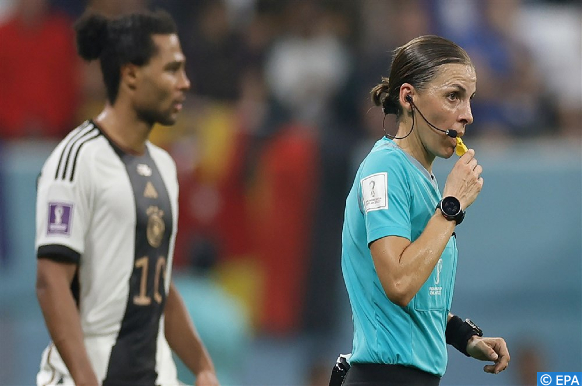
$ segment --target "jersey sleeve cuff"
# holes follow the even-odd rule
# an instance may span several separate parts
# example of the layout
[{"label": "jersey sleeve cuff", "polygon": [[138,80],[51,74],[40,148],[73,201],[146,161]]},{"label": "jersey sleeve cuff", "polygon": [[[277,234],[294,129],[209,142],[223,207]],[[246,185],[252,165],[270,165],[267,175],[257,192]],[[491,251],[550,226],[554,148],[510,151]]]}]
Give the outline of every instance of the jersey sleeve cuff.
[{"label": "jersey sleeve cuff", "polygon": [[381,238],[389,236],[397,236],[405,238],[411,240],[410,230],[408,229],[397,227],[381,227],[372,230],[368,232],[368,247],[375,241]]},{"label": "jersey sleeve cuff", "polygon": [[37,258],[47,258],[59,262],[79,264],[80,260],[80,253],[64,245],[59,245],[56,244],[52,245],[43,245],[38,247],[37,254]]}]

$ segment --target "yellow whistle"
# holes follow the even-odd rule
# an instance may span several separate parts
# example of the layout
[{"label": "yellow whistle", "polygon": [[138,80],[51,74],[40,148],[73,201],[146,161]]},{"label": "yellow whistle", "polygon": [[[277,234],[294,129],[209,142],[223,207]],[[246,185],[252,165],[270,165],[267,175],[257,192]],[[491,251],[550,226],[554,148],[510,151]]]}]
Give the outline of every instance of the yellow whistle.
[{"label": "yellow whistle", "polygon": [[468,149],[460,137],[456,137],[457,144],[456,149],[456,154],[460,157],[467,152]]}]

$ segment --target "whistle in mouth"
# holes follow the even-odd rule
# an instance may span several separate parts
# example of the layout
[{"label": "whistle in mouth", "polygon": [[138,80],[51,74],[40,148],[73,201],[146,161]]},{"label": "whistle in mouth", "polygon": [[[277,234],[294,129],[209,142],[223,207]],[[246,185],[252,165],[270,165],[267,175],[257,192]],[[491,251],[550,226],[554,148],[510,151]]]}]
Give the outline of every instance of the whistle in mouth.
[{"label": "whistle in mouth", "polygon": [[456,154],[460,157],[467,152],[468,149],[460,137],[456,137],[457,144],[456,149]]}]

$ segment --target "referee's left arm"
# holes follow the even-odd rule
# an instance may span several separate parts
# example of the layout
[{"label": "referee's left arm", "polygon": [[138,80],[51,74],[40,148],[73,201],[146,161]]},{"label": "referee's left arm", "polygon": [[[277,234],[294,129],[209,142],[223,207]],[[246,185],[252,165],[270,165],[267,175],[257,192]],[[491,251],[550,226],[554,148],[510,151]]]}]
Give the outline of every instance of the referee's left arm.
[{"label": "referee's left arm", "polygon": [[484,371],[488,373],[497,374],[508,367],[510,360],[510,356],[507,344],[503,338],[499,337],[483,337],[482,331],[472,321],[466,320],[463,322],[459,317],[449,313],[447,319],[447,325],[446,332],[447,342],[466,355],[482,361],[491,361],[495,363],[484,366]]}]

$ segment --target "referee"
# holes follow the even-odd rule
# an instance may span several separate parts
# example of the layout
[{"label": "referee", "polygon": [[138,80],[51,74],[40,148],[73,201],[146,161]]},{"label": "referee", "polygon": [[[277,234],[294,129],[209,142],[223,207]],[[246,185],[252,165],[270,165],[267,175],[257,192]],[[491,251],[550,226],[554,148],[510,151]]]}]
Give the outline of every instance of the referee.
[{"label": "referee", "polygon": [[469,320],[464,321],[450,313],[457,263],[456,227],[463,221],[466,209],[475,201],[483,185],[482,170],[472,149],[459,158],[446,180],[442,196],[431,168],[436,157],[449,158],[455,153],[456,138],[464,135],[466,126],[473,122],[470,104],[476,90],[476,76],[474,67],[465,51],[454,43],[436,36],[421,36],[395,50],[389,78],[385,78],[371,91],[373,103],[382,107],[384,114],[395,114],[398,121],[397,135],[384,137],[378,141],[360,165],[346,203],[342,242],[342,270],[352,309],[354,327],[353,348],[344,385],[438,385],[447,365],[447,342],[465,354],[480,360],[491,361],[483,370],[496,374],[508,367],[509,355],[505,341],[501,338],[483,338],[480,329]]}]

